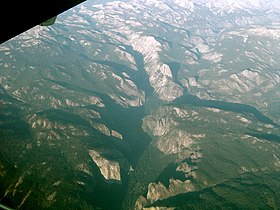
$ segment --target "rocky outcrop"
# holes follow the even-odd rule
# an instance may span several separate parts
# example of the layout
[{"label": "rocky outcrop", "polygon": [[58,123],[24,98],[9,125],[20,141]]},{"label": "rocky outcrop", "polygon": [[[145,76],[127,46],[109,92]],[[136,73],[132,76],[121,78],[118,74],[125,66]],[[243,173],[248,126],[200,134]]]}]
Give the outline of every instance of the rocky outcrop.
[{"label": "rocky outcrop", "polygon": [[199,114],[193,111],[189,113],[189,112],[181,108],[169,106],[170,107],[162,107],[153,114],[148,116],[143,119],[143,127],[145,131],[152,134],[157,140],[156,145],[160,151],[166,154],[177,154],[181,155],[181,152],[184,153],[187,151],[193,151],[197,144],[200,139],[205,137],[205,134],[192,134],[185,130],[179,129],[180,123],[178,119],[199,119],[198,115]]},{"label": "rocky outcrop", "polygon": [[183,89],[177,84],[173,80],[171,71],[168,65],[165,64],[161,61],[159,53],[161,52],[163,47],[155,38],[150,36],[132,35],[130,38],[130,43],[134,49],[139,52],[143,55],[144,62],[146,71],[149,76],[150,85],[154,88],[155,94],[156,92],[160,99],[168,101],[171,101],[179,97],[183,94]]},{"label": "rocky outcrop", "polygon": [[160,200],[182,193],[192,191],[195,189],[193,185],[190,180],[182,181],[180,180],[170,179],[169,185],[167,189],[162,183],[150,183],[148,187],[147,199],[151,202],[156,202],[154,201]]},{"label": "rocky outcrop", "polygon": [[120,166],[118,162],[114,161],[110,161],[106,159],[98,152],[93,150],[89,150],[89,154],[92,159],[96,164],[99,168],[101,173],[107,181],[121,181],[120,168]]}]

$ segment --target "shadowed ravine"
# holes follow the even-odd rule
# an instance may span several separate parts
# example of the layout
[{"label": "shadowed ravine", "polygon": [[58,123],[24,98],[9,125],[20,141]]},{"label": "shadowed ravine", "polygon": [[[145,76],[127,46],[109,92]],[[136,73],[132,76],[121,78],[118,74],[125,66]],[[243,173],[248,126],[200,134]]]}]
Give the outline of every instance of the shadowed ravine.
[{"label": "shadowed ravine", "polygon": [[183,104],[187,104],[200,107],[206,107],[220,109],[226,111],[233,111],[231,112],[250,114],[254,116],[258,121],[269,124],[279,127],[279,125],[274,122],[269,118],[267,117],[255,108],[251,106],[245,104],[226,102],[222,101],[210,100],[206,100],[200,99],[196,96],[189,94],[187,94],[175,100],[170,104],[178,105]]}]

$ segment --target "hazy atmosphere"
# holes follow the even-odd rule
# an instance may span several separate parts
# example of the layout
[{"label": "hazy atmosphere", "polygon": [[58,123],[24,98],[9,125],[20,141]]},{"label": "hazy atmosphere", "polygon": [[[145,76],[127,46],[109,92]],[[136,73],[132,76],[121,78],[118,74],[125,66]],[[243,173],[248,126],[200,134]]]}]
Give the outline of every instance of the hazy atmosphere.
[{"label": "hazy atmosphere", "polygon": [[37,26],[0,45],[0,203],[12,209],[131,210],[237,209],[280,209],[280,27],[280,0],[134,0],[116,1],[88,0],[57,16],[52,25]]}]

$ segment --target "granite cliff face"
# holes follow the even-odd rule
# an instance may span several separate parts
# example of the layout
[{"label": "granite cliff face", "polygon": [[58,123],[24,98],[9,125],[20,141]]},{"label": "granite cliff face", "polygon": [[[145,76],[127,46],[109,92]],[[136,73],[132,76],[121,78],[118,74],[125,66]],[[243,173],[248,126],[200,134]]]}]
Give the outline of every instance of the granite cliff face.
[{"label": "granite cliff face", "polygon": [[[176,0],[149,0],[103,1],[86,1],[86,2],[58,16],[55,24],[50,27],[37,26],[5,43],[0,46],[0,145],[2,149],[0,153],[0,202],[17,209],[55,209],[59,208],[82,209],[177,209],[201,208],[208,205],[214,210],[222,207],[237,208],[246,208],[251,204],[253,193],[258,201],[254,202],[254,208],[280,208],[279,195],[274,193],[279,190],[279,182],[265,182],[264,178],[279,181],[280,153],[279,143],[280,107],[280,73],[279,52],[280,26],[279,1],[253,0],[248,1]],[[244,185],[251,186],[245,190]]]}]

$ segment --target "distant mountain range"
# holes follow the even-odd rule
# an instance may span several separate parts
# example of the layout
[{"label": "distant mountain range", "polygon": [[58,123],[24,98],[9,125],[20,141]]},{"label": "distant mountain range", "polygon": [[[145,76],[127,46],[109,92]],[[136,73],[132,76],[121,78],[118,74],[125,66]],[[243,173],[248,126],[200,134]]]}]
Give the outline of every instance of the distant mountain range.
[{"label": "distant mountain range", "polygon": [[280,207],[279,183],[280,155],[280,59],[280,1],[224,1],[200,0],[196,1],[166,0],[88,1],[58,16],[55,23],[50,26],[37,26],[0,45],[0,148],[0,203],[19,209],[156,209],[160,210],[189,209],[275,209]]}]

